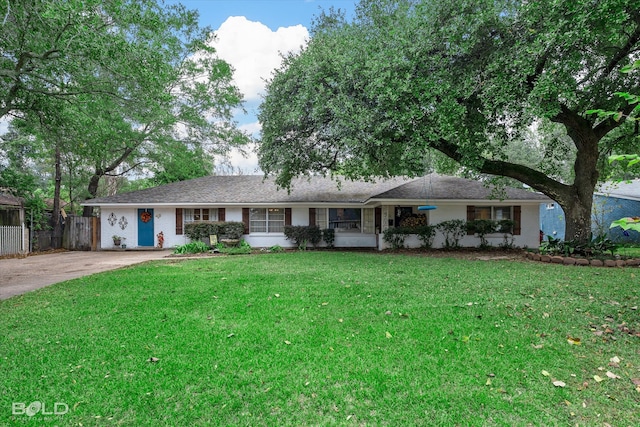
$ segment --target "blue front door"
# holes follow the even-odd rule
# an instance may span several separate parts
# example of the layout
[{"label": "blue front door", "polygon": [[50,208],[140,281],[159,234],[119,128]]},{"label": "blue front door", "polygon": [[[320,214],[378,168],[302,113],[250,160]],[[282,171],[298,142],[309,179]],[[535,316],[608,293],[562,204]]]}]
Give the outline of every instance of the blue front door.
[{"label": "blue front door", "polygon": [[154,246],[154,220],[153,209],[138,209],[138,246]]}]

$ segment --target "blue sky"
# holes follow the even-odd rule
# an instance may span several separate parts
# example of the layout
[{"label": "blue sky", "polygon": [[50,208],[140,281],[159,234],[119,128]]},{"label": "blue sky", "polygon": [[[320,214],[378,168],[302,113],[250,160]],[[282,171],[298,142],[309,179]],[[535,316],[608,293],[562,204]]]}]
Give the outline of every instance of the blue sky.
[{"label": "blue sky", "polygon": [[[272,71],[280,65],[282,53],[299,51],[308,41],[311,24],[321,10],[327,10],[331,7],[343,10],[348,18],[353,17],[357,0],[165,0],[166,4],[180,3],[192,10],[199,10],[201,26],[210,26],[216,35],[215,47],[219,57],[231,64],[234,69],[234,81],[244,95],[246,112],[237,111],[234,118],[242,129],[255,137],[259,137],[260,127],[257,118],[258,109],[264,93],[264,82],[270,78]],[[233,166],[240,169],[244,174],[257,173],[257,159],[254,154],[246,158],[235,152],[230,159]]]},{"label": "blue sky", "polygon": [[309,28],[313,17],[322,9],[328,10],[330,7],[339,8],[346,11],[348,15],[352,14],[355,8],[355,0],[185,0],[181,1],[167,0],[167,3],[180,3],[192,10],[198,10],[200,14],[200,25],[210,25],[215,31],[230,16],[244,16],[249,20],[263,23],[274,31],[281,27],[294,26],[300,24]]}]

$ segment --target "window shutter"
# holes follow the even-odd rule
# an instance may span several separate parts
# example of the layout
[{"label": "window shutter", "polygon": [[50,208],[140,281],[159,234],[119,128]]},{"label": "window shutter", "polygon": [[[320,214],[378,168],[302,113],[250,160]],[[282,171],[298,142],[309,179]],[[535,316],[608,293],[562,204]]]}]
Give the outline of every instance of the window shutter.
[{"label": "window shutter", "polygon": [[381,230],[382,216],[382,210],[380,207],[376,207],[378,208],[375,208],[375,227],[378,232],[382,231]]},{"label": "window shutter", "polygon": [[314,208],[309,208],[309,226],[315,226],[316,224],[316,209]]},{"label": "window shutter", "polygon": [[285,226],[290,226],[292,222],[292,212],[291,208],[285,208]]},{"label": "window shutter", "polygon": [[[469,222],[475,220],[475,206],[469,205],[467,207],[467,221]],[[467,232],[468,235],[473,235],[474,233],[473,231],[469,230]]]},{"label": "window shutter", "polygon": [[175,214],[176,228],[176,232],[175,230],[176,235],[182,235],[183,233],[183,209],[181,208],[176,208]]},{"label": "window shutter", "polygon": [[513,234],[516,235],[520,235],[521,233],[521,206],[514,206],[513,209],[514,221]]},{"label": "window shutter", "polygon": [[225,208],[218,208],[218,220],[219,222],[223,222],[226,221],[225,216],[226,215]]},{"label": "window shutter", "polygon": [[250,209],[248,208],[242,208],[242,221],[244,224],[244,234],[249,234],[249,229],[250,213]]}]

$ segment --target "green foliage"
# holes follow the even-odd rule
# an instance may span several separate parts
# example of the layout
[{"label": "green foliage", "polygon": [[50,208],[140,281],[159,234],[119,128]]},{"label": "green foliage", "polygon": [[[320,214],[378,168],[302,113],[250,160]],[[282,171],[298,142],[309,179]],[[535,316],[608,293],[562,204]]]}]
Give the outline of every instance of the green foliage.
[{"label": "green foliage", "polygon": [[174,254],[191,254],[204,253],[209,252],[210,248],[207,244],[201,241],[193,241],[195,242],[190,242],[186,244],[177,246],[174,250]]},{"label": "green foliage", "polygon": [[486,235],[496,232],[498,229],[499,225],[496,221],[487,219],[475,219],[467,222],[467,230],[477,235],[480,239],[480,243],[479,247],[483,249],[487,248],[491,246],[486,237]]},{"label": "green foliage", "polygon": [[466,226],[466,221],[457,219],[453,220],[444,221],[438,224],[437,223],[437,228],[443,233],[444,237],[443,247],[446,249],[455,249],[460,247],[460,239],[465,235],[467,227]]},{"label": "green foliage", "polygon": [[[516,179],[553,198],[561,205],[568,217],[566,234],[587,242],[590,234],[590,214],[600,155],[636,137],[629,122],[583,117],[586,105],[627,114],[633,110],[624,98],[602,96],[626,88],[635,95],[640,85],[639,73],[619,73],[637,58],[639,25],[636,0],[610,0],[576,3],[549,0],[520,2],[505,1],[468,3],[445,0],[361,0],[357,16],[349,23],[336,13],[323,16],[316,25],[313,38],[301,52],[287,56],[268,84],[266,97],[260,108],[262,139],[259,146],[260,168],[268,174],[275,174],[279,185],[288,186],[292,177],[313,173],[336,173],[352,178],[423,175],[425,156],[434,149],[467,170]],[[553,123],[566,134],[559,139],[532,141],[532,145],[545,153],[534,162],[525,155],[511,162],[504,150],[521,139],[523,132],[542,123]],[[575,171],[572,182],[565,182],[564,175],[548,163]],[[571,154],[572,164],[566,163],[567,153]]]},{"label": "green foliage", "polygon": [[551,236],[547,236],[547,240],[542,242],[539,248],[539,253],[548,255],[596,257],[606,255],[614,255],[619,246],[613,242],[604,235],[602,235],[586,243],[574,240],[565,241]]},{"label": "green foliage", "polygon": [[436,226],[428,225],[421,225],[419,226],[413,227],[414,234],[416,234],[421,242],[423,248],[431,248],[433,244],[433,240],[435,236],[437,228]]},{"label": "green foliage", "polygon": [[244,235],[244,224],[241,222],[223,222],[201,221],[203,222],[186,223],[184,229],[184,234],[193,241],[200,240],[207,238],[212,235],[217,235],[220,239],[225,238],[234,240],[238,240]]},{"label": "green foliage", "polygon": [[408,234],[411,234],[410,229],[402,227],[390,227],[383,231],[383,241],[390,245],[391,245],[392,249],[399,249],[404,248],[406,238]]},{"label": "green foliage", "polygon": [[229,255],[237,255],[250,254],[253,248],[244,240],[240,240],[238,245],[232,246],[228,246],[223,243],[218,243],[217,248],[218,252]]},{"label": "green foliage", "polygon": [[305,250],[308,244],[315,246],[322,240],[322,232],[320,228],[316,226],[284,226],[284,234],[287,240],[292,241],[300,250]]},{"label": "green foliage", "polygon": [[412,235],[416,235],[420,239],[422,248],[431,248],[432,246],[437,228],[437,226],[424,225],[419,216],[408,217],[409,221],[403,221],[402,224],[423,224],[421,225],[402,225],[398,227],[388,227],[383,233],[383,240],[394,249],[404,248],[407,236]]},{"label": "green foliage", "polygon": [[335,243],[335,229],[326,228],[328,229],[322,229],[322,240],[326,243],[327,247],[332,248],[334,247]]},{"label": "green foliage", "polygon": [[632,230],[640,233],[640,217],[626,217],[612,222],[610,228],[620,227],[624,230]]},{"label": "green foliage", "polygon": [[[4,18],[0,41],[6,60],[0,73],[0,117],[10,114],[21,120],[13,120],[23,139],[36,141],[41,148],[29,158],[55,168],[57,185],[66,185],[72,202],[98,196],[101,180],[141,169],[141,165],[157,174],[156,181],[162,183],[205,175],[211,171],[211,158],[247,142],[250,138],[237,128],[232,119],[233,109],[241,107],[242,97],[233,83],[231,66],[217,57],[210,41],[211,29],[199,27],[197,14],[179,5],[165,5],[153,0],[125,1],[108,1],[24,0],[2,9]],[[93,209],[86,206],[84,214],[90,215]]]},{"label": "green foliage", "polygon": [[284,252],[284,248],[283,248],[279,245],[275,245],[269,248],[268,249],[269,252],[276,253]]}]

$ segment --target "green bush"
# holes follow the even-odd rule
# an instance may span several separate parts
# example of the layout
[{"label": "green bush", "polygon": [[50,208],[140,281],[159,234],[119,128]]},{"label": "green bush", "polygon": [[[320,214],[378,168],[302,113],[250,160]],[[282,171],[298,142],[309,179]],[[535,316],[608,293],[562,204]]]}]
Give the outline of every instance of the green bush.
[{"label": "green bush", "polygon": [[414,234],[416,234],[422,243],[421,248],[430,248],[432,247],[437,227],[430,225],[420,225],[422,226],[412,227]]},{"label": "green bush", "polygon": [[498,230],[499,226],[498,222],[492,220],[486,219],[475,219],[467,222],[467,229],[475,234],[477,234],[481,241],[479,247],[484,249],[490,246],[489,242],[486,238],[486,235],[496,232]]},{"label": "green bush", "polygon": [[548,236],[546,241],[544,241],[540,244],[539,251],[542,254],[552,255],[571,256],[577,255],[584,256],[602,256],[607,255],[614,256],[614,255],[619,246],[603,235],[587,243],[575,241],[566,241]]},{"label": "green bush", "polygon": [[404,227],[388,227],[383,233],[383,239],[387,244],[391,245],[392,249],[397,249],[404,248],[406,238],[408,234],[412,234],[412,228]]},{"label": "green bush", "polygon": [[239,240],[244,233],[244,224],[241,222],[222,222],[202,221],[204,222],[190,223],[186,224],[185,227],[184,234],[193,241],[198,241],[213,235],[218,235],[219,239],[226,238],[228,239]]},{"label": "green bush", "polygon": [[322,230],[322,238],[326,244],[328,248],[333,248],[335,243],[335,229],[331,229],[327,228]]},{"label": "green bush", "polygon": [[237,246],[227,247],[224,243],[219,243],[215,246],[219,252],[225,254],[230,255],[251,254],[252,248],[245,240],[241,240]]},{"label": "green bush", "polygon": [[457,219],[458,220],[450,220],[439,223],[437,227],[444,235],[445,239],[442,246],[446,249],[452,249],[460,247],[459,241],[464,235],[466,231],[466,221]]},{"label": "green bush", "polygon": [[297,247],[304,250],[309,243],[315,246],[322,240],[322,233],[319,227],[315,226],[284,226],[284,234],[287,239],[294,242]]},{"label": "green bush", "polygon": [[183,245],[177,246],[174,251],[174,254],[189,254],[204,253],[210,251],[209,245],[208,245],[201,241],[194,241]]}]

